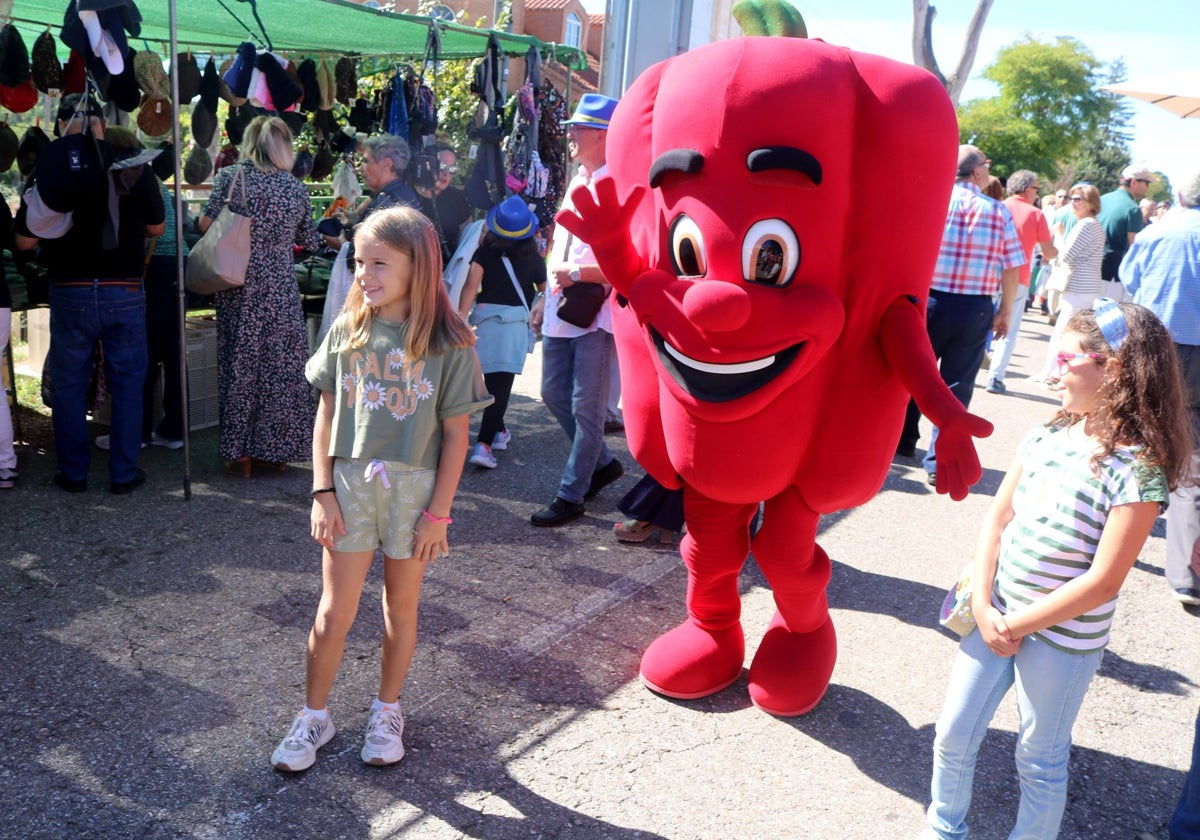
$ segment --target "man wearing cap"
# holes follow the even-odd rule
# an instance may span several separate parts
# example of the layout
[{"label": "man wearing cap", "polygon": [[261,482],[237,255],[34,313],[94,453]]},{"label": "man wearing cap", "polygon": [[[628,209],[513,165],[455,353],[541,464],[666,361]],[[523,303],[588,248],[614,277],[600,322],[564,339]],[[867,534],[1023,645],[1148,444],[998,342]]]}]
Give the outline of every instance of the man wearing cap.
[{"label": "man wearing cap", "polygon": [[[624,474],[623,467],[604,443],[604,426],[614,350],[611,313],[607,299],[590,325],[582,328],[562,321],[556,312],[564,290],[578,283],[596,283],[610,290],[589,246],[559,226],[554,232],[549,263],[552,286],[549,296],[541,298],[534,306],[532,320],[535,329],[540,324],[544,335],[542,399],[573,443],[554,501],[530,517],[534,526],[556,526],[583,516],[584,502]],[[569,185],[562,207],[573,208],[572,192],[579,187],[590,187],[593,179],[605,173],[607,129],[617,101],[599,94],[584,94],[571,118],[566,121],[570,157],[581,165],[578,173]]]},{"label": "man wearing cap", "polygon": [[[1197,431],[1200,435],[1200,172],[1199,168],[1192,171],[1179,190],[1180,207],[1137,235],[1119,266],[1121,279],[1133,301],[1153,311],[1168,329],[1174,342]],[[1200,487],[1179,487],[1172,496],[1166,513],[1167,545],[1165,576],[1176,600],[1193,607],[1200,603]],[[1193,474],[1200,477],[1200,447],[1193,452]],[[1192,816],[1200,829],[1200,810]]]},{"label": "man wearing cap", "polygon": [[[24,195],[15,222],[16,246],[23,251],[40,244],[40,261],[46,266],[50,284],[51,343],[47,363],[53,390],[53,418],[57,463],[56,485],[70,493],[86,492],[91,450],[86,418],[88,381],[94,364],[97,344],[101,345],[111,408],[109,471],[111,493],[127,494],[146,480],[136,463],[142,444],[142,392],[147,365],[145,298],[142,285],[146,238],[164,233],[166,212],[156,178],[149,167],[121,185],[107,171],[112,157],[104,138],[105,123],[98,103],[75,93],[65,98],[58,110],[56,132],[63,135],[40,153],[35,175],[39,200],[34,207]],[[44,226],[46,209],[70,215],[69,228],[50,231]]]},{"label": "man wearing cap", "polygon": [[[1008,335],[1010,315],[1019,279],[1019,268],[1026,260],[1010,211],[1003,205],[980,192],[988,184],[990,162],[975,145],[960,145],[956,181],[952,191],[942,241],[926,305],[927,331],[943,379],[964,406],[970,405],[975,378],[981,366],[989,330],[999,339]],[[914,401],[910,401],[896,454],[913,457],[919,434],[920,412]],[[935,426],[923,463],[932,486],[936,483],[936,443],[938,430]],[[1001,293],[998,310],[993,303],[993,295]]]},{"label": "man wearing cap", "polygon": [[1031,265],[1034,249],[1040,246],[1043,259],[1050,260],[1059,254],[1053,243],[1046,217],[1036,205],[1039,187],[1037,174],[1029,170],[1017,170],[1010,175],[1006,185],[1008,196],[1003,203],[1011,213],[1025,256],[1025,263],[1019,267],[1019,282],[1010,314],[1008,334],[997,339],[992,346],[992,358],[986,390],[990,393],[1005,394],[1004,377],[1011,357],[1028,298],[1031,278]]},{"label": "man wearing cap", "polygon": [[1101,267],[1102,280],[1106,282],[1119,281],[1119,266],[1135,237],[1145,225],[1139,203],[1145,196],[1155,176],[1146,168],[1132,165],[1122,170],[1119,188],[1101,197],[1101,210],[1096,219],[1104,226],[1106,237],[1105,249]]}]

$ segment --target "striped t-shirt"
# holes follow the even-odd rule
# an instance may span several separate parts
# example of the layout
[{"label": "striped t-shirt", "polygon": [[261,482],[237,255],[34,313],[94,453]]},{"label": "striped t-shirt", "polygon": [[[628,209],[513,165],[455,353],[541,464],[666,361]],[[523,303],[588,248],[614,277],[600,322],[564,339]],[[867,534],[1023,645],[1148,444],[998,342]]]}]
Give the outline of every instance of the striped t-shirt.
[{"label": "striped t-shirt", "polygon": [[[1158,502],[1164,509],[1169,496],[1164,473],[1141,460],[1138,448],[1120,448],[1100,462],[1098,475],[1091,464],[1096,445],[1077,429],[1039,426],[1027,435],[1019,449],[1023,470],[1012,501],[1014,515],[1001,534],[999,561],[991,602],[1004,613],[1016,612],[1088,570],[1093,559],[1110,509],[1121,504],[1149,501]],[[1116,597],[1084,614],[1031,634],[1054,647],[1069,653],[1091,653],[1106,647],[1115,607]]]}]

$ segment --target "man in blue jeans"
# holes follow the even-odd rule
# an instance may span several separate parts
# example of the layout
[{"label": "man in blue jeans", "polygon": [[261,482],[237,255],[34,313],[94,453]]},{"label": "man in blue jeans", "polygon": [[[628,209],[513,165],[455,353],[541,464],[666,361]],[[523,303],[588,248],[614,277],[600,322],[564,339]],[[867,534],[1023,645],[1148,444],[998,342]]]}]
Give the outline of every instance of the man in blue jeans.
[{"label": "man in blue jeans", "polygon": [[[36,176],[38,195],[32,206],[24,195],[15,221],[16,246],[23,251],[40,245],[40,258],[50,278],[50,348],[47,364],[53,391],[53,418],[57,464],[56,485],[70,493],[86,492],[91,453],[86,417],[88,380],[94,365],[97,345],[101,346],[111,409],[109,476],[111,493],[127,494],[145,481],[145,473],[136,466],[142,443],[142,391],[147,364],[145,298],[142,286],[146,237],[160,235],[164,229],[164,205],[157,181],[148,165],[121,178],[110,176],[111,153],[104,140],[105,123],[99,105],[89,97],[74,93],[62,100],[55,131],[62,136],[40,152]],[[67,212],[72,213],[69,223],[55,224]]]},{"label": "man in blue jeans", "polygon": [[[542,399],[573,444],[554,501],[530,517],[532,525],[544,527],[561,525],[584,515],[584,503],[624,474],[622,465],[604,444],[604,430],[614,348],[609,300],[605,300],[591,324],[583,328],[559,319],[557,309],[563,290],[578,283],[597,283],[610,290],[588,246],[560,227],[555,232],[551,247],[550,274],[555,280],[548,297],[535,302],[530,321],[544,333]],[[572,159],[580,164],[579,172],[569,185],[563,207],[571,207],[571,192],[605,173],[606,132],[617,100],[597,94],[585,94],[567,125],[568,146]]]}]

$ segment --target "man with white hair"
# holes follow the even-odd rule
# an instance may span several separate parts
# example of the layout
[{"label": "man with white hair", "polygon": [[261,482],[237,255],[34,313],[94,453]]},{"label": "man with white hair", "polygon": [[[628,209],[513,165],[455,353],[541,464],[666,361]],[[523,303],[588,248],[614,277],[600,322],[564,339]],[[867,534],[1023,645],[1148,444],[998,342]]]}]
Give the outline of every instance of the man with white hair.
[{"label": "man with white hair", "polygon": [[[1193,456],[1193,473],[1200,477],[1200,169],[1196,169],[1179,190],[1180,208],[1138,234],[1120,265],[1120,275],[1133,301],[1150,309],[1162,320],[1174,340],[1197,434]],[[1200,605],[1200,487],[1182,487],[1172,495],[1166,516],[1167,526],[1166,578],[1176,600],[1186,605]]]}]

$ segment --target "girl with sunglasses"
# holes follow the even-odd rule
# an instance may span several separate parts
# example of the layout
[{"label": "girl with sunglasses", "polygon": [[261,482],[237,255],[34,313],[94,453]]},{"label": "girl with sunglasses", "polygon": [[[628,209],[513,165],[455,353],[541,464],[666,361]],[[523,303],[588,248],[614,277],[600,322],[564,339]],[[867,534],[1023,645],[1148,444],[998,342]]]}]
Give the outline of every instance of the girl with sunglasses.
[{"label": "girl with sunglasses", "polygon": [[1171,490],[1188,477],[1191,430],[1173,344],[1159,318],[1142,306],[1103,299],[1069,317],[1056,358],[1062,408],[1048,423],[1029,432],[997,493],[976,545],[972,576],[972,611],[979,629],[965,636],[953,666],[946,702],[936,728],[932,793],[924,838],[964,838],[977,754],[990,721],[1008,689],[1015,686],[1020,718],[1016,757],[1021,792],[1016,824],[1009,838],[1056,838],[1065,808],[1071,731],[1091,680],[1100,665],[1115,610],[1116,597]]}]

